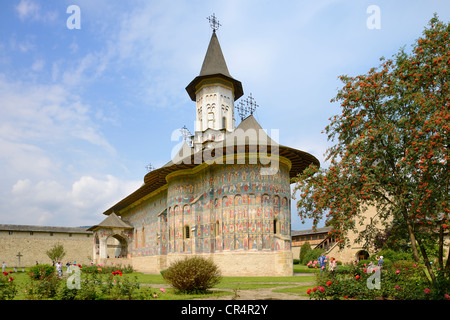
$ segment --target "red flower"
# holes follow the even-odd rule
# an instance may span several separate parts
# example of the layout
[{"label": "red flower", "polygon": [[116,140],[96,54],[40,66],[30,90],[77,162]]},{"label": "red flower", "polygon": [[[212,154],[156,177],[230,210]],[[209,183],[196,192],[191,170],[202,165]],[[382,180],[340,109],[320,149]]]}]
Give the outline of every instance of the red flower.
[{"label": "red flower", "polygon": [[445,295],[444,293],[444,297],[448,300],[450,300],[450,295],[446,293]]},{"label": "red flower", "polygon": [[325,292],[325,288],[323,286],[319,286],[318,288],[320,292]]},{"label": "red flower", "polygon": [[311,289],[309,289],[305,292],[309,295],[311,293]]},{"label": "red flower", "polygon": [[317,288],[318,287],[314,287],[312,290],[314,291],[312,292],[316,292]]},{"label": "red flower", "polygon": [[428,294],[432,291],[428,288],[426,288],[424,291],[425,294]]},{"label": "red flower", "polygon": [[325,284],[328,286],[330,286],[332,283],[332,281],[329,281]]},{"label": "red flower", "polygon": [[6,277],[8,274],[8,272],[3,272],[3,273]]},{"label": "red flower", "polygon": [[358,275],[356,275],[355,278],[357,280],[361,277]]}]

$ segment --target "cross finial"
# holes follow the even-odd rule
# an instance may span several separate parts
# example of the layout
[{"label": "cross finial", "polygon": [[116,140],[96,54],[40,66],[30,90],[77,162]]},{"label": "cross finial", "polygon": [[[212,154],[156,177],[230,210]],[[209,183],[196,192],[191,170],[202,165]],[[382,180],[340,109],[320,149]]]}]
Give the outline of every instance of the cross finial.
[{"label": "cross finial", "polygon": [[255,99],[253,98],[251,92],[250,95],[243,101],[241,100],[235,107],[237,110],[241,118],[241,120],[245,119],[249,114],[252,116],[258,106],[260,105],[256,104]]},{"label": "cross finial", "polygon": [[214,33],[221,25],[215,16],[214,12],[211,16],[207,17],[207,18],[209,21],[210,25],[213,30]]},{"label": "cross finial", "polygon": [[192,138],[191,140],[192,134],[188,129],[185,124],[180,130],[181,134],[182,135],[185,142],[190,141],[187,143],[191,144],[192,142]]}]

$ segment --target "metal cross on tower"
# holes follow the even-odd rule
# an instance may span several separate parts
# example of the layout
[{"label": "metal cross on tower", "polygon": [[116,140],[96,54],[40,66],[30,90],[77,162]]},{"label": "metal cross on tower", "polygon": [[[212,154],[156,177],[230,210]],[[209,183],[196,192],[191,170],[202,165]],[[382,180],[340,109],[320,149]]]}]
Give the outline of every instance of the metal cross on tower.
[{"label": "metal cross on tower", "polygon": [[154,170],[155,169],[153,165],[150,163],[146,166],[147,171],[150,172]]},{"label": "metal cross on tower", "polygon": [[251,92],[250,95],[244,100],[239,102],[235,107],[238,113],[241,118],[241,121],[245,119],[249,115],[253,115],[254,112],[259,105],[257,105],[254,98],[253,98]]},{"label": "metal cross on tower", "polygon": [[183,137],[184,141],[188,141],[189,139],[189,145],[192,141],[191,136],[192,138],[192,133],[190,132],[186,126],[185,124],[180,130],[181,134]]},{"label": "metal cross on tower", "polygon": [[207,17],[207,18],[209,21],[210,25],[213,30],[214,33],[221,25],[215,16],[214,12],[212,15],[212,16]]}]

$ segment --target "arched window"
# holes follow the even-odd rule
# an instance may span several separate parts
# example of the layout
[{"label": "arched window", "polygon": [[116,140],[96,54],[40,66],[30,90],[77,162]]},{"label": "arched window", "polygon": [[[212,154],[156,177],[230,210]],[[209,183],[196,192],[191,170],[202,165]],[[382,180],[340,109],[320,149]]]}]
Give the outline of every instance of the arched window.
[{"label": "arched window", "polygon": [[273,232],[274,234],[278,234],[279,232],[279,221],[278,219],[274,219],[273,222]]},{"label": "arched window", "polygon": [[186,239],[190,239],[190,229],[189,225],[186,225],[184,228],[184,238]]},{"label": "arched window", "polygon": [[223,117],[222,120],[222,125],[223,129],[226,129],[227,127],[227,121],[226,117]]},{"label": "arched window", "polygon": [[218,236],[220,235],[220,224],[219,220],[217,220],[215,226],[215,235]]}]

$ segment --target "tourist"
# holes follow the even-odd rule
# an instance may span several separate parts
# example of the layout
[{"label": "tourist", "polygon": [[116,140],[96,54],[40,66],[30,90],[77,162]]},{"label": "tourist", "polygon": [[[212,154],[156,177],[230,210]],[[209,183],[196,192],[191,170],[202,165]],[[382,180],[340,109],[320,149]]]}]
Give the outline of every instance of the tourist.
[{"label": "tourist", "polygon": [[3,262],[2,265],[2,272],[5,272],[6,266],[5,262]]},{"label": "tourist", "polygon": [[324,271],[326,267],[326,263],[327,261],[325,256],[323,252],[320,257],[318,259],[319,264],[320,268],[320,273],[322,273],[323,269]]},{"label": "tourist", "polygon": [[333,273],[336,269],[337,265],[337,262],[334,257],[332,257],[329,265],[329,271]]},{"label": "tourist", "polygon": [[383,263],[384,259],[383,261],[383,256],[381,256],[377,259],[378,261],[378,266],[380,267],[380,271],[381,270]]},{"label": "tourist", "polygon": [[62,274],[62,266],[60,261],[57,261],[56,264],[56,268],[58,272],[59,277],[61,278]]}]

